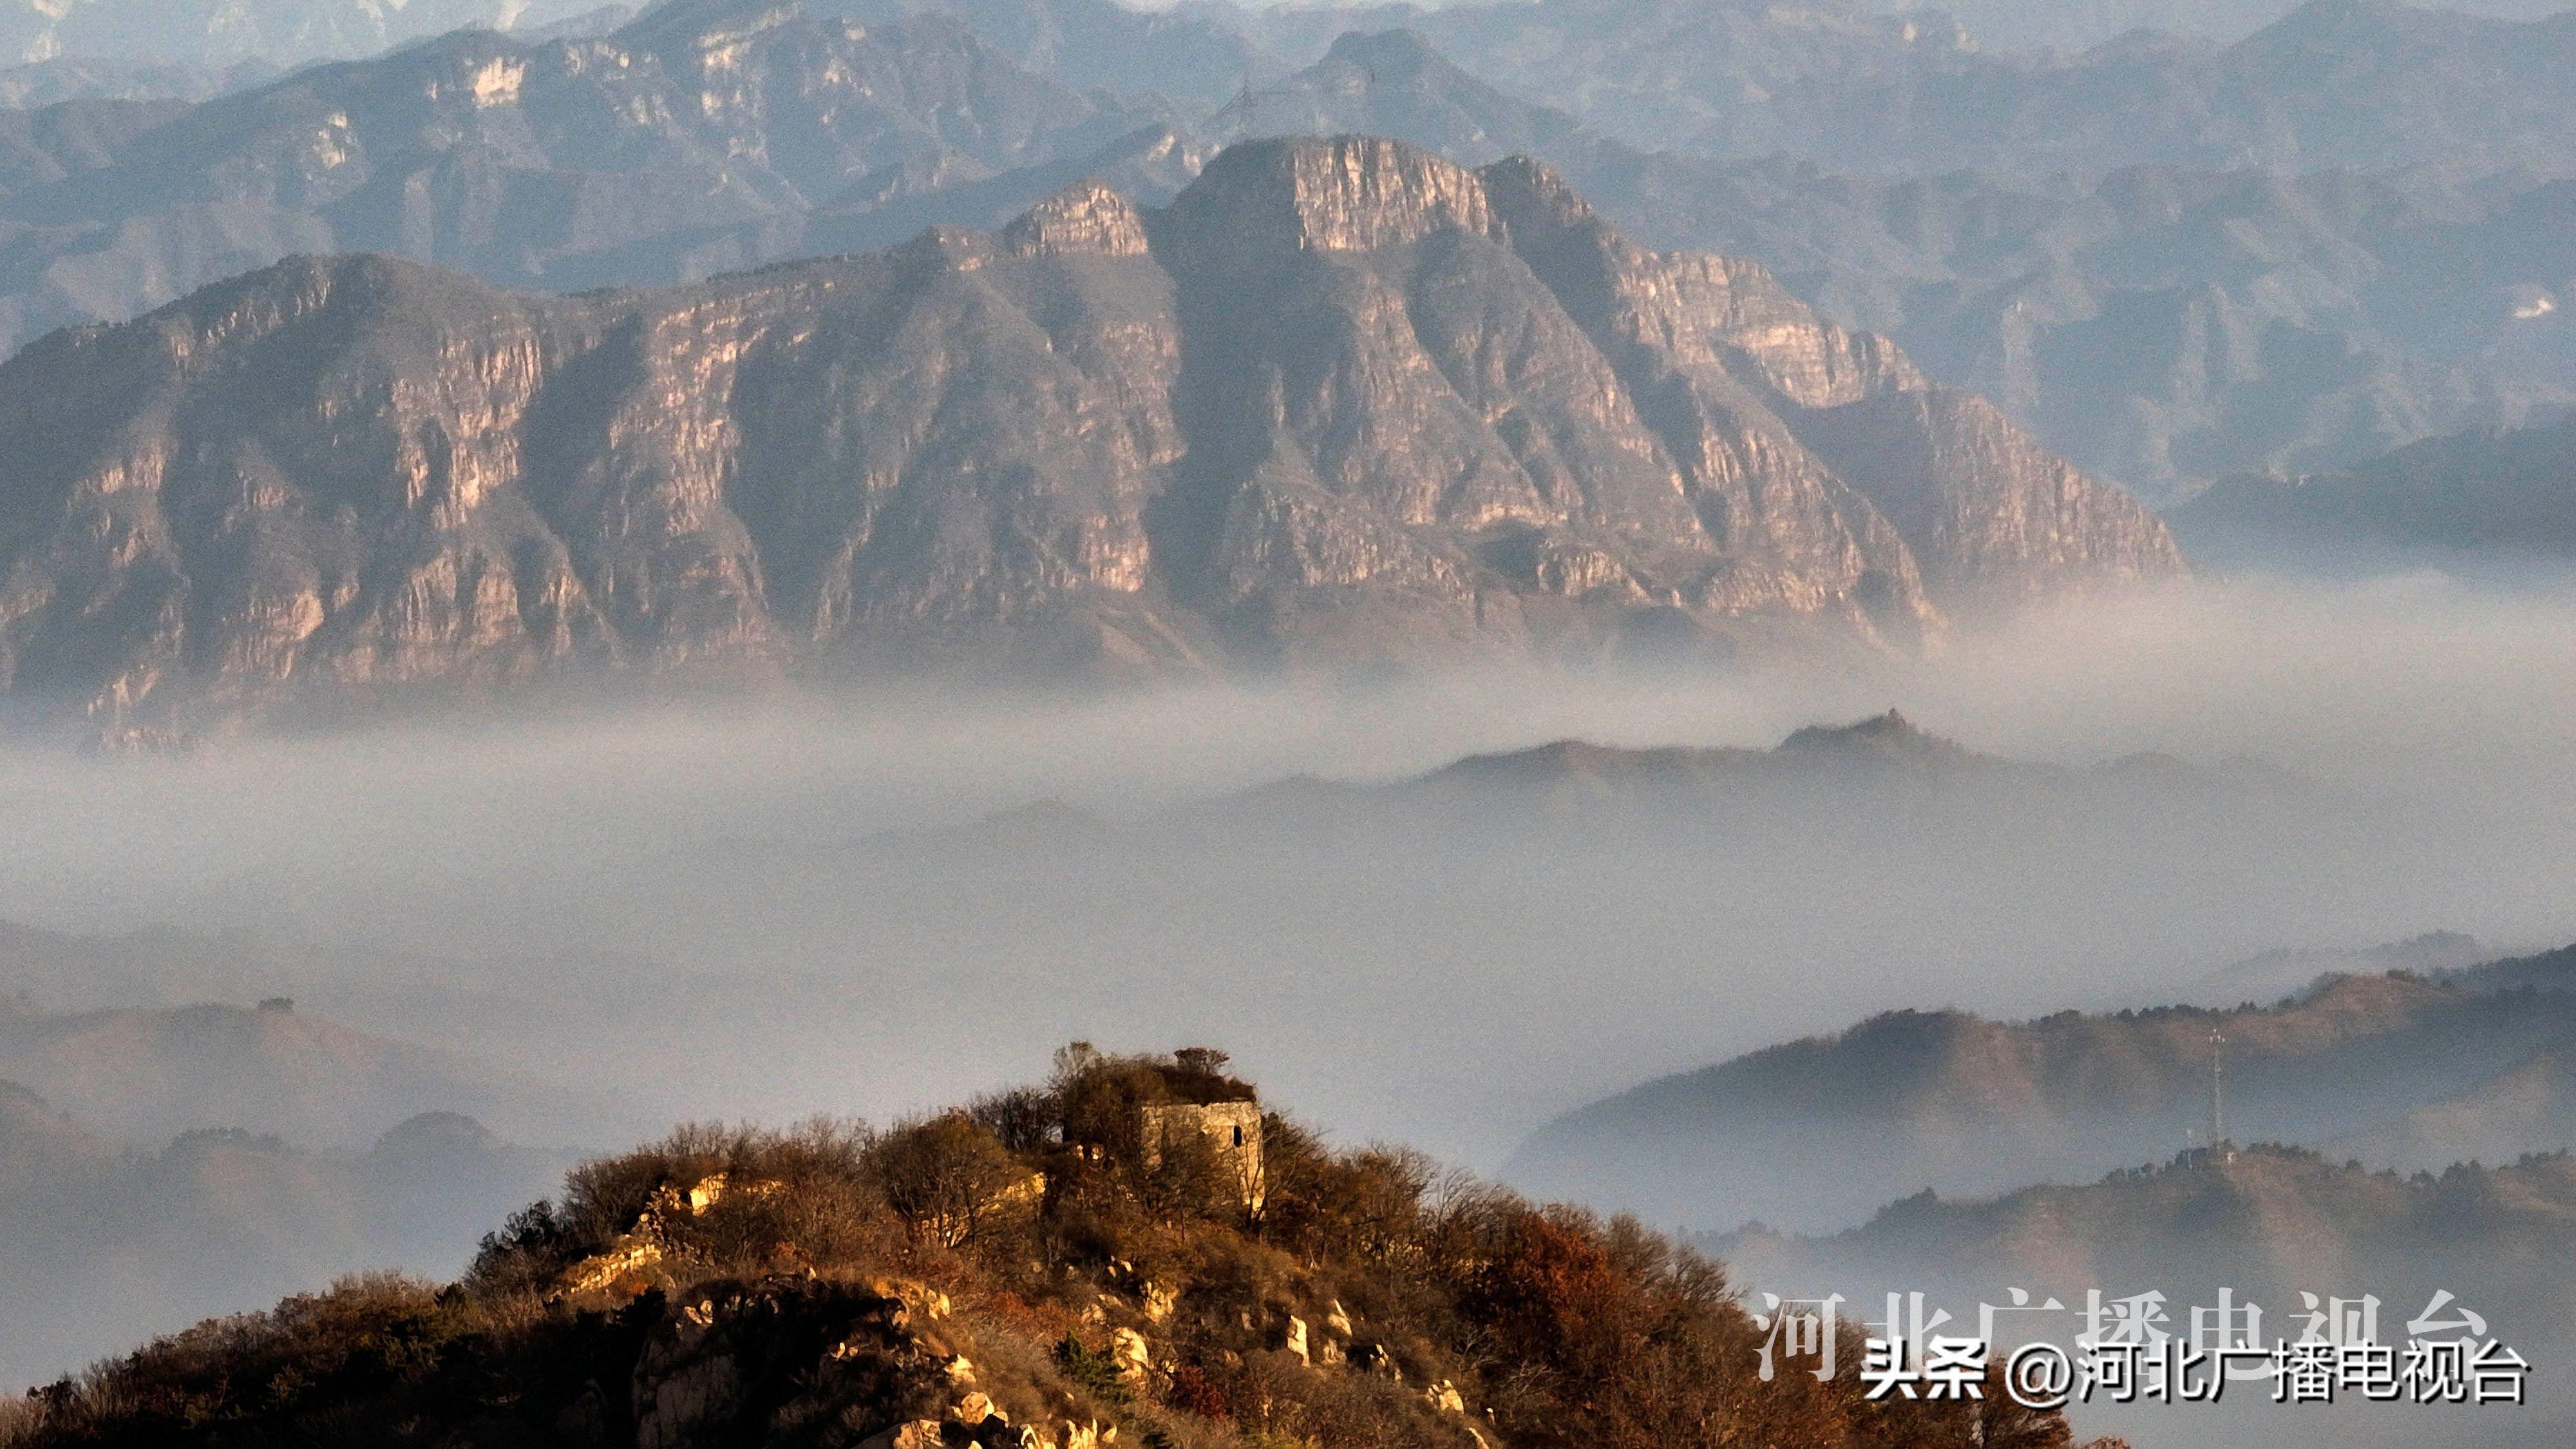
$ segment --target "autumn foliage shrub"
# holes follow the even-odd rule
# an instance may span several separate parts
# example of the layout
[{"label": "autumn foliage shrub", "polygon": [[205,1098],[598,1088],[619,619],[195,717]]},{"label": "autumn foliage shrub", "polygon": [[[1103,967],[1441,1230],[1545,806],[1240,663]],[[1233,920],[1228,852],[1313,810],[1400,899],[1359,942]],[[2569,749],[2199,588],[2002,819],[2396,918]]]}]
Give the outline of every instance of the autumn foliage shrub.
[{"label": "autumn foliage shrub", "polygon": [[715,1343],[734,1355],[713,1382],[767,1386],[718,1406],[759,1420],[655,1433],[656,1443],[853,1446],[965,1392],[1057,1446],[1112,1427],[1142,1449],[1685,1449],[1690,1446],[2050,1449],[2066,1442],[2063,1420],[2008,1405],[1866,1401],[1853,1379],[1860,1346],[1847,1344],[1840,1379],[1756,1378],[1757,1333],[1718,1266],[1627,1220],[1534,1204],[1395,1148],[1339,1150],[1277,1113],[1261,1119],[1267,1193],[1251,1201],[1194,1136],[1146,1155],[1134,1119],[1147,1105],[1249,1100],[1219,1054],[1118,1058],[1076,1047],[1047,1083],[883,1131],[821,1121],[783,1132],[699,1126],[573,1172],[559,1201],[532,1205],[500,1225],[457,1286],[370,1279],[180,1335],[42,1392],[0,1440],[12,1449],[81,1444],[528,1444],[564,1442],[565,1424],[633,1443],[657,1373],[682,1373]]}]

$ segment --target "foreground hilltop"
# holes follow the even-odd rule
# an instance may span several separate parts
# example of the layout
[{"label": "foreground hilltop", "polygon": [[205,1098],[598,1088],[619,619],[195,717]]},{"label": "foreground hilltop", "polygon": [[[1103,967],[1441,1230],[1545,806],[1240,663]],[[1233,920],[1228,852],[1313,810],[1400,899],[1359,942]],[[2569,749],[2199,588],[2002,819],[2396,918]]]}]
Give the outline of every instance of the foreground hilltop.
[{"label": "foreground hilltop", "polygon": [[1338,1153],[1257,1103],[1216,1052],[1108,1059],[1076,1046],[1050,1083],[879,1134],[820,1125],[786,1135],[698,1130],[573,1173],[561,1206],[541,1203],[511,1218],[454,1286],[358,1280],[247,1318],[212,1323],[40,1392],[0,1420],[0,1441],[19,1449],[61,1444],[649,1444],[1190,1446],[1298,1442],[1397,1445],[2064,1445],[2063,1421],[2014,1409],[1999,1393],[1980,1403],[1866,1402],[1848,1352],[1837,1380],[1754,1374],[1759,1335],[1714,1267],[1635,1228],[1453,1182],[1437,1191],[1422,1159],[1381,1149]]},{"label": "foreground hilltop", "polygon": [[537,298],[385,258],[300,259],[211,288],[134,324],[51,336],[0,368],[0,683],[121,712],[160,695],[266,696],[290,681],[341,687],[517,679],[570,666],[990,660],[1118,672],[1261,662],[1389,663],[1496,651],[1717,650],[1786,633],[1908,641],[1953,614],[2178,568],[2164,527],[2132,500],[2045,453],[1984,401],[1930,384],[1890,344],[1823,323],[1751,263],[1633,247],[1540,164],[1514,159],[1474,172],[1386,140],[1248,142],[1222,154],[1162,212],[1080,184],[991,235],[941,230],[889,252],[796,265],[669,291]]}]

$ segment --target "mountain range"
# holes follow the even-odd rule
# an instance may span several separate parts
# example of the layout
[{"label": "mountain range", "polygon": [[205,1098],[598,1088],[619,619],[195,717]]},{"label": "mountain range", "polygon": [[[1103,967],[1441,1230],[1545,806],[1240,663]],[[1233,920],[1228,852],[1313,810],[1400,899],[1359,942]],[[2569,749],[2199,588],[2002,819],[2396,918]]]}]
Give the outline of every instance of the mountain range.
[{"label": "mountain range", "polygon": [[1860,1228],[1806,1240],[1759,1228],[1696,1239],[1729,1259],[1749,1283],[1776,1290],[1868,1292],[1871,1284],[1904,1281],[1954,1303],[2015,1283],[2044,1295],[2100,1287],[2107,1298],[2150,1285],[2183,1302],[2210,1302],[2220,1284],[2284,1310],[2297,1304],[2300,1288],[2325,1294],[2363,1283],[2408,1314],[2442,1288],[2514,1315],[2524,1332],[2561,1333],[2553,1299],[2568,1289],[2557,1268],[2576,1225],[2576,1161],[2561,1153],[2407,1175],[2273,1144],[2213,1152],[2202,1148],[2077,1185],[2030,1187],[1991,1199],[1950,1201],[1928,1191],[1891,1204]]},{"label": "mountain range", "polygon": [[2564,175],[2576,105],[2561,80],[2576,49],[2576,13],[2518,22],[2411,8],[2386,0],[2312,0],[2250,36],[2226,45],[2141,31],[2076,54],[1988,53],[1957,20],[1938,10],[1885,15],[1851,3],[1775,5],[1746,0],[1538,0],[1535,4],[1287,9],[1270,18],[1277,49],[1296,57],[1344,30],[1412,26],[1475,75],[1639,147],[1742,160],[1785,152],[1836,170],[1931,175],[1972,168],[2026,176],[2147,164],[2288,171],[2419,166]]},{"label": "mountain range", "polygon": [[[2035,162],[1909,157],[1857,101],[1810,101],[1802,87],[1845,86],[1894,62],[1877,52],[1925,17],[1721,7],[1714,28],[1608,5],[1597,18],[1618,35],[1668,34],[1658,53],[1735,68],[1801,122],[1841,115],[1874,138],[1861,150],[1780,138],[1745,151],[1662,124],[1639,136],[1536,81],[1513,70],[1525,42],[1485,33],[1510,21],[1590,32],[1590,19],[1545,7],[1144,13],[1099,0],[804,0],[782,6],[677,0],[630,20],[454,33],[384,55],[266,79],[166,80],[110,69],[23,76],[23,96],[94,95],[0,119],[0,348],[20,345],[56,325],[123,320],[212,282],[304,251],[384,251],[522,288],[667,285],[788,259],[890,247],[935,224],[991,229],[1086,176],[1146,206],[1166,203],[1225,141],[1286,134],[1384,134],[1478,167],[1517,153],[1543,158],[1644,244],[1752,256],[1839,325],[1890,335],[1939,380],[1980,392],[2078,466],[2164,503],[2225,475],[2333,470],[2429,434],[2522,423],[2575,401],[2576,312],[2557,307],[2576,276],[2552,100],[2510,80],[2303,97],[2250,60],[2242,82],[2338,139],[2370,134],[2353,105],[2444,107],[2475,91],[2511,112],[2490,126],[2407,112],[2385,129],[2427,142],[2408,158],[2149,148]],[[2384,75],[2437,55],[2546,57],[2557,30],[2380,7],[2309,8],[2243,45],[2327,58],[2285,74]],[[2048,135],[2146,136],[2166,92],[2125,78],[2118,55],[2008,59],[1951,47],[1980,99],[2053,76],[2096,122],[2046,121]],[[1574,46],[1550,64],[1614,68],[1612,90],[1647,72]],[[1944,134],[2002,135],[1995,118],[1974,110],[1923,124]],[[2504,158],[2440,140],[2445,126],[2512,147]],[[1904,81],[1909,106],[1938,92]]]},{"label": "mountain range", "polygon": [[2299,1339],[2337,1299],[2375,1317],[2374,1338],[2404,1351],[2410,1321],[2477,1322],[2534,1366],[2523,1399],[2484,1408],[2438,1401],[2421,1407],[2370,1401],[2349,1388],[2326,1401],[2275,1403],[2269,1383],[2232,1383],[2217,1404],[2120,1408],[2106,1392],[2074,1411],[2079,1425],[2128,1433],[2141,1443],[2279,1444],[2312,1442],[2394,1449],[2436,1443],[2545,1447],[2565,1441],[2576,1412],[2548,1365],[2567,1351],[2570,1248],[2576,1248],[2576,1160],[2563,1153],[2404,1175],[2296,1148],[2261,1145],[2187,1153],[2078,1184],[2030,1187],[1989,1200],[1952,1200],[1926,1192],[1891,1204],[1865,1224],[1830,1236],[1800,1237],[1758,1227],[1689,1240],[1723,1259],[1748,1292],[1803,1298],[1842,1292],[1847,1313],[1878,1320],[1888,1291],[1918,1292],[1971,1334],[1982,1304],[1997,1305],[1997,1335],[2067,1344],[2084,1329],[2092,1293],[2104,1302],[2161,1293],[2162,1329],[2187,1340],[2196,1310],[2254,1305],[2259,1342]]},{"label": "mountain range", "polygon": [[1351,782],[1300,776],[1130,819],[1102,815],[1051,798],[958,826],[874,834],[846,846],[888,861],[928,848],[996,857],[1173,853],[1205,863],[1255,840],[1274,850],[1308,836],[1340,849],[1382,840],[1438,841],[1472,853],[1477,843],[1542,837],[1556,850],[1610,849],[1651,856],[1678,849],[1763,852],[1785,857],[1830,836],[1920,837],[1924,843],[1989,827],[2019,811],[2024,833],[2151,816],[2162,830],[2193,831],[2222,811],[2247,824],[2277,808],[2328,805],[2317,790],[2296,777],[2242,759],[2204,767],[2166,756],[2138,755],[2083,768],[2028,763],[1973,750],[1927,731],[1893,711],[1847,724],[1803,726],[1772,747],[1627,747],[1571,738],[1509,751],[1466,756],[1418,776],[1383,782]]},{"label": "mountain range", "polygon": [[596,0],[0,0],[0,56],[33,63],[65,57],[91,61],[152,62],[219,69],[248,61],[275,67],[376,54],[396,45],[470,26],[535,29],[613,7]]},{"label": "mountain range", "polygon": [[0,997],[0,1076],[74,1111],[85,1126],[124,1141],[161,1141],[198,1129],[237,1129],[328,1149],[362,1147],[402,1120],[431,1109],[491,1118],[520,1117],[535,1088],[502,1080],[457,1055],[373,1036],[300,1011],[281,998],[254,1009],[209,1003],[173,1008],[114,1008],[73,1012],[39,1012],[20,998]]},{"label": "mountain range", "polygon": [[[798,251],[794,229],[846,192],[870,196],[909,162],[934,166],[943,182],[1087,154],[1162,114],[1159,105],[1118,103],[1024,71],[976,34],[938,15],[870,26],[797,8],[711,19],[686,6],[655,11],[606,38],[534,41],[490,31],[462,31],[376,59],[316,67],[183,111],[169,103],[84,101],[15,118],[28,132],[0,180],[11,235],[0,334],[12,346],[60,323],[124,318],[201,285],[299,253],[385,251],[507,282],[563,288],[682,279]],[[756,255],[733,232],[789,226]]]},{"label": "mountain range", "polygon": [[[548,1123],[560,1119],[544,1088],[445,1052],[354,1030],[274,998],[254,1009],[220,1005],[43,1012],[20,996],[0,996],[0,1300],[55,1305],[46,1315],[13,1314],[0,1324],[0,1383],[32,1382],[129,1344],[136,1332],[172,1332],[202,1317],[240,1312],[316,1280],[373,1268],[453,1271],[492,1217],[528,1199],[566,1166],[566,1151],[514,1146],[483,1122]],[[6,950],[19,970],[70,944],[11,929]]]},{"label": "mountain range", "polygon": [[2357,549],[2428,555],[2471,555],[2562,562],[2576,555],[2576,413],[2553,424],[2514,430],[2481,430],[2423,441],[2344,469],[2291,476],[2236,476],[2215,485],[2172,514],[2176,526],[2220,557],[2294,552],[2312,557],[2349,556]]},{"label": "mountain range", "polygon": [[2048,455],[1983,400],[1932,384],[1887,342],[1824,324],[1750,262],[1638,249],[1535,162],[1466,170],[1401,144],[1355,138],[1251,143],[1228,150],[1160,212],[1093,185],[1071,187],[992,236],[942,230],[889,252],[778,268],[676,290],[567,298],[516,294],[386,257],[293,261],[216,286],[131,325],[56,334],[0,367],[1,679],[118,717],[168,685],[246,696],[305,679],[355,687],[518,678],[582,664],[737,666],[967,653],[1094,670],[1201,668],[1212,660],[1399,661],[1495,650],[1592,653],[1638,637],[1729,642],[1783,627],[1908,641],[1955,615],[2177,570],[2165,528],[2135,502]]},{"label": "mountain range", "polygon": [[[1939,8],[1955,16],[1990,49],[2081,51],[2136,31],[2151,29],[2232,43],[2258,31],[2297,9],[2302,0],[1950,0]],[[2563,0],[2448,0],[2439,9],[2506,20],[2539,20],[2568,9]],[[1919,8],[1903,0],[1890,0],[1881,8],[1898,12]]]},{"label": "mountain range", "polygon": [[14,1082],[0,1080],[0,1297],[14,1305],[49,1304],[45,1314],[13,1313],[0,1323],[0,1382],[14,1386],[62,1373],[131,1344],[136,1333],[174,1332],[200,1319],[253,1310],[283,1293],[347,1273],[400,1266],[417,1271],[453,1271],[491,1220],[543,1188],[565,1165],[564,1154],[512,1147],[466,1116],[427,1112],[396,1122],[365,1149],[323,1152],[236,1128],[200,1128],[157,1141],[110,1135]]},{"label": "mountain range", "polygon": [[1759,1051],[1698,1072],[1663,1078],[1565,1116],[1533,1134],[1506,1171],[1540,1191],[1587,1186],[1591,1200],[1703,1225],[1756,1220],[1803,1231],[1849,1225],[1881,1204],[1927,1188],[1946,1196],[1985,1196],[2037,1182],[2073,1182],[2167,1156],[2189,1139],[2207,1144],[2213,1053],[2220,1060],[2230,1136],[2309,1145],[2384,1167],[2439,1170],[2475,1152],[2490,1162],[2575,1147],[2559,1045],[2576,1020],[2576,948],[2434,975],[2336,975],[2272,1006],[2173,1007],[2000,1022],[1957,1011],[1885,1013],[1844,1033]]},{"label": "mountain range", "polygon": [[2575,183],[2480,173],[2455,182],[2424,174],[2210,170],[2163,164],[2023,177],[1977,170],[1926,176],[1833,172],[1799,156],[1730,160],[1632,146],[1470,75],[1414,30],[1343,35],[1313,67],[1237,100],[1209,123],[1234,136],[1355,130],[1394,136],[1476,165],[1516,152],[1544,156],[1621,226],[1648,243],[1756,256],[1797,295],[1840,324],[1888,334],[1940,379],[1980,391],[2086,469],[2166,502],[2230,473],[2294,474],[2349,464],[2426,435],[2473,425],[2515,425],[2576,401],[2576,321],[2558,305],[2576,279]]}]

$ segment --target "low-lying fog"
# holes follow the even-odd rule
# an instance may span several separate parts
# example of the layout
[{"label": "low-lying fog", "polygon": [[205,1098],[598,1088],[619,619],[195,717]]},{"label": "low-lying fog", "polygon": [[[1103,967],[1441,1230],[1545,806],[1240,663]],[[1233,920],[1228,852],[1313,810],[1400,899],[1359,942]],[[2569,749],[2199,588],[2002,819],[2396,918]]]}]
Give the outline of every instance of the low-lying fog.
[{"label": "low-lying fog", "polygon": [[[2449,928],[2507,947],[2576,938],[2576,603],[2561,594],[2481,591],[2428,575],[2360,584],[2200,583],[1874,666],[1756,670],[1699,682],[1493,674],[1381,687],[1180,687],[1116,698],[903,697],[857,706],[801,702],[226,744],[193,756],[105,759],[16,746],[0,765],[0,917],[63,932],[255,930],[257,950],[203,953],[171,979],[0,980],[48,1008],[293,993],[304,1008],[384,1035],[452,1047],[622,1105],[557,1131],[606,1148],[679,1117],[856,1113],[879,1119],[1042,1074],[1050,1049],[1077,1036],[1124,1048],[1219,1043],[1280,1102],[1349,1140],[1386,1135],[1489,1169],[1539,1120],[1610,1090],[1903,1004],[2012,1014],[2169,1000],[2223,963],[2277,946],[2358,946]],[[1121,822],[1294,775],[1392,782],[1467,754],[1574,736],[1611,743],[1770,746],[1795,727],[1888,709],[1988,753],[2079,766],[2152,750],[2206,766],[2248,756],[2314,784],[2243,812],[2152,812],[2131,820],[1818,805],[1704,839],[1514,823],[1487,839],[1376,835],[1344,850],[1328,830],[1199,832],[1164,851],[1040,819],[1015,835],[955,828],[1045,799]]]}]

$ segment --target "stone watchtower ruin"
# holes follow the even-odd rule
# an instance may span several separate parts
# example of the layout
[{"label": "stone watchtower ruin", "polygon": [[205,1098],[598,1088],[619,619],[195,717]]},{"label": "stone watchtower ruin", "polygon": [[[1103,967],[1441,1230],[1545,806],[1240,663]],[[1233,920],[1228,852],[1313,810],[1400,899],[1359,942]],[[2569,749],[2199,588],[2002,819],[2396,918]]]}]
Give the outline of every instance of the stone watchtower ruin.
[{"label": "stone watchtower ruin", "polygon": [[1237,1185],[1245,1206],[1258,1213],[1265,1199],[1262,1160],[1262,1115],[1257,1101],[1227,1101],[1204,1104],[1182,1103],[1147,1104],[1140,1109],[1140,1139],[1147,1168],[1159,1167],[1165,1144],[1186,1140],[1193,1134],[1207,1141],[1217,1161]]},{"label": "stone watchtower ruin", "polygon": [[1151,1102],[1139,1106],[1139,1141],[1147,1168],[1159,1167],[1167,1145],[1194,1139],[1202,1141],[1236,1187],[1245,1208],[1257,1214],[1267,1201],[1262,1149],[1262,1114],[1257,1098],[1247,1086],[1224,1076],[1225,1054],[1204,1048],[1189,1048],[1175,1054],[1179,1070],[1169,1081],[1180,1088],[1194,1080],[1223,1083],[1234,1090],[1221,1100]]}]

